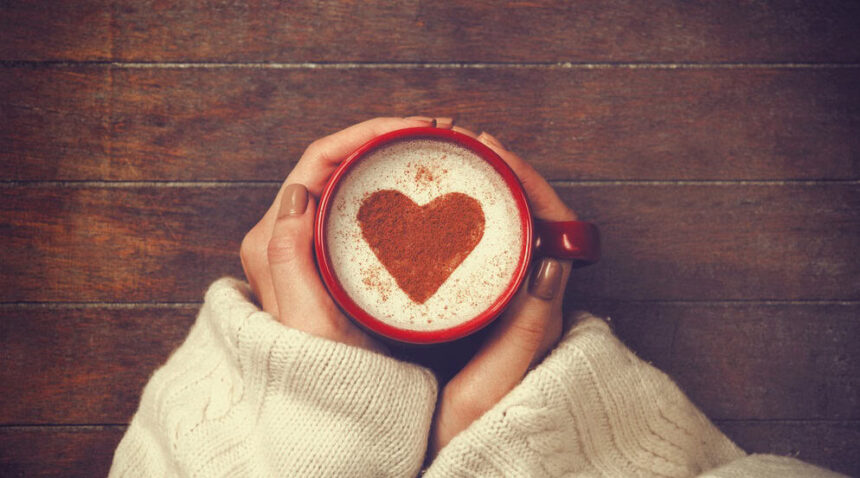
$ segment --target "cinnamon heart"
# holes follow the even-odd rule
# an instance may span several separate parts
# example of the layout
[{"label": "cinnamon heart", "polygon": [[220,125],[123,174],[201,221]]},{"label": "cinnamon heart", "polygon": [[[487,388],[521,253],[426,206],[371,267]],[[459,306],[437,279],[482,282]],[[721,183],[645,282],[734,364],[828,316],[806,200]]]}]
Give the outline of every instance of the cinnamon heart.
[{"label": "cinnamon heart", "polygon": [[473,250],[483,236],[485,220],[481,205],[476,199],[461,193],[450,193],[439,197],[423,206],[419,206],[404,194],[394,190],[381,190],[371,194],[363,200],[357,216],[364,238],[382,264],[389,272],[403,291],[416,303],[423,303],[432,296],[451,274]]}]

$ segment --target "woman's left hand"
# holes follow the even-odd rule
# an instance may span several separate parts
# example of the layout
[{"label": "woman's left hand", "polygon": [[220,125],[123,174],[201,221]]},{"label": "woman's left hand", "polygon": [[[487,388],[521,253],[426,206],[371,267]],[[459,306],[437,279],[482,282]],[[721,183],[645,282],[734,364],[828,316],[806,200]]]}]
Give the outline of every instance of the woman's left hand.
[{"label": "woman's left hand", "polygon": [[[442,389],[430,438],[429,453],[432,458],[454,437],[496,404],[520,382],[530,368],[538,363],[558,341],[562,332],[562,299],[571,269],[571,262],[544,258],[532,265],[531,278],[523,284],[476,354]],[[557,221],[577,220],[577,216],[559,197],[543,177],[516,154],[507,150],[494,138],[486,133],[477,135],[465,129],[454,127],[459,131],[474,137],[495,151],[513,170],[521,181],[534,215],[538,219]]]}]

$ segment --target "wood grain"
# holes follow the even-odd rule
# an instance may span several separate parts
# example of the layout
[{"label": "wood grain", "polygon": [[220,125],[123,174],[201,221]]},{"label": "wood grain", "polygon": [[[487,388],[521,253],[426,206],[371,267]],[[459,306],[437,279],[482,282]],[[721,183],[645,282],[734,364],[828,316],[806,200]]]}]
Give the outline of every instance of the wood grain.
[{"label": "wood grain", "polygon": [[602,2],[551,0],[512,3],[491,1],[453,2],[413,1],[395,4],[381,0],[362,2],[279,2],[272,0],[253,2],[181,2],[89,0],[73,7],[46,1],[4,2],[0,11],[0,31],[5,33],[0,44],[0,60],[238,61],[457,62],[753,62],[848,62],[860,60],[860,36],[856,27],[860,9],[855,3],[824,0],[815,2],[783,1],[695,3],[672,0],[645,2],[615,0]]},{"label": "wood grain", "polygon": [[511,149],[525,155],[548,179],[615,180],[706,180],[857,179],[860,175],[860,100],[856,69],[702,69],[688,70],[507,68],[503,69],[213,69],[112,68],[100,67],[0,68],[0,169],[5,180],[267,180],[283,177],[311,141],[372,116],[421,114],[457,116],[462,126],[490,131]]},{"label": "wood grain", "polygon": [[[704,304],[684,303],[614,302],[587,304],[586,308],[599,315],[608,316],[617,335],[642,358],[670,375],[710,419],[860,419],[860,350],[855,345],[860,336],[860,308],[859,304],[711,303]],[[572,302],[570,308],[582,307]]]},{"label": "wood grain", "polygon": [[7,477],[79,477],[84,478],[108,476],[113,454],[125,430],[124,426],[88,426],[86,427],[0,427],[0,475]]},{"label": "wood grain", "polygon": [[5,292],[3,301],[59,301],[78,302],[101,301],[200,301],[207,285],[222,275],[240,276],[242,272],[238,259],[238,247],[243,236],[263,215],[278,188],[172,188],[168,187],[106,188],[38,186],[2,189],[3,202],[0,206],[0,227],[6,262],[0,281]]},{"label": "wood grain", "polygon": [[[114,306],[1,308],[0,313],[0,343],[4,352],[4,367],[0,368],[0,385],[5,397],[0,408],[0,424],[91,424],[128,422],[136,409],[144,386],[155,369],[164,363],[172,350],[183,341],[198,311],[198,305],[183,306],[139,307]],[[23,377],[27,386],[19,386]]]},{"label": "wood grain", "polygon": [[34,1],[22,2],[7,1],[0,3],[0,60],[19,60],[23,61],[40,60],[104,60],[110,57],[111,43],[110,32],[111,10],[106,0],[81,0],[73,2]]},{"label": "wood grain", "polygon": [[563,199],[583,217],[596,222],[601,230],[603,256],[599,265],[578,271],[571,292],[572,296],[586,298],[603,297],[646,300],[783,300],[856,300],[860,295],[860,258],[853,252],[860,248],[860,186],[817,183],[808,185],[646,185],[624,186],[599,185],[558,188]]},{"label": "wood grain", "polygon": [[98,178],[98,171],[109,171],[117,167],[110,163],[111,130],[109,113],[111,106],[111,92],[110,75],[86,69],[58,70],[35,70],[27,68],[1,68],[0,74],[0,161],[3,180],[26,179],[69,179]]},{"label": "wood grain", "polygon": [[[573,298],[610,298],[652,300],[744,300],[767,299],[814,300],[858,300],[860,288],[860,258],[854,253],[860,245],[860,187],[851,184],[773,185],[572,185],[557,188],[564,199],[584,217],[601,225],[605,255],[598,266],[579,270],[570,292]],[[32,185],[0,188],[0,248],[5,251],[5,267],[0,270],[0,301],[124,301],[199,301],[208,283],[223,275],[242,276],[237,254],[241,238],[262,215],[275,195],[276,186],[118,187]]]},{"label": "wood grain", "polygon": [[[638,355],[670,375],[701,409],[714,420],[779,420],[793,419],[860,420],[860,353],[855,345],[860,333],[860,305],[684,304],[671,303],[603,304],[588,305],[589,310],[610,315],[616,332]],[[142,388],[154,370],[166,360],[170,352],[183,341],[199,307],[191,304],[180,306],[3,307],[0,311],[0,346],[5,352],[5,365],[0,371],[0,383],[6,398],[0,406],[0,424],[90,424],[127,422],[137,408]],[[27,377],[27,387],[14,386],[23,377]],[[440,355],[438,348],[429,350],[429,354]]]}]

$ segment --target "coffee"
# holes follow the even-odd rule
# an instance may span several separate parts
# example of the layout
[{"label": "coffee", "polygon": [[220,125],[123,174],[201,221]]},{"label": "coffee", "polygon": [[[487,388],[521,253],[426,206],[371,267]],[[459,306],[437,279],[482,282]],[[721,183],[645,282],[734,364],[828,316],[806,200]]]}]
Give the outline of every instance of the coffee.
[{"label": "coffee", "polygon": [[353,302],[376,319],[398,329],[432,331],[448,329],[469,321],[483,313],[507,293],[522,262],[524,246],[521,213],[513,194],[501,174],[478,154],[445,138],[410,138],[386,143],[364,154],[342,177],[333,194],[325,226],[325,238],[329,259],[336,279]]}]

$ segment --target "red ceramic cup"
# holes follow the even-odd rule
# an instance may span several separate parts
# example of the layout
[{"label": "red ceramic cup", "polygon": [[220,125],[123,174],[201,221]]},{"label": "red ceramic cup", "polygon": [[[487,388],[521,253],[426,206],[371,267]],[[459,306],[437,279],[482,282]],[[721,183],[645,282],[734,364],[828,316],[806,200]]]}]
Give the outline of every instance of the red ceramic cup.
[{"label": "red ceramic cup", "polygon": [[[523,188],[513,170],[493,151],[482,143],[466,135],[452,130],[428,127],[397,130],[374,138],[355,151],[335,170],[320,197],[314,228],[314,241],[316,258],[322,278],[332,297],[344,312],[363,328],[377,335],[400,342],[419,344],[428,344],[452,341],[476,332],[491,323],[506,307],[524,280],[531,261],[535,255],[548,256],[573,261],[574,267],[588,265],[598,261],[600,254],[598,229],[591,223],[579,221],[550,222],[532,218]],[[341,285],[332,266],[325,239],[327,218],[331,211],[334,194],[342,178],[349,174],[350,169],[376,148],[392,142],[413,139],[433,139],[451,142],[468,149],[485,160],[502,176],[518,207],[522,228],[522,248],[517,268],[505,290],[487,309],[468,321],[447,329],[427,331],[402,329],[380,321],[356,304]]]}]

